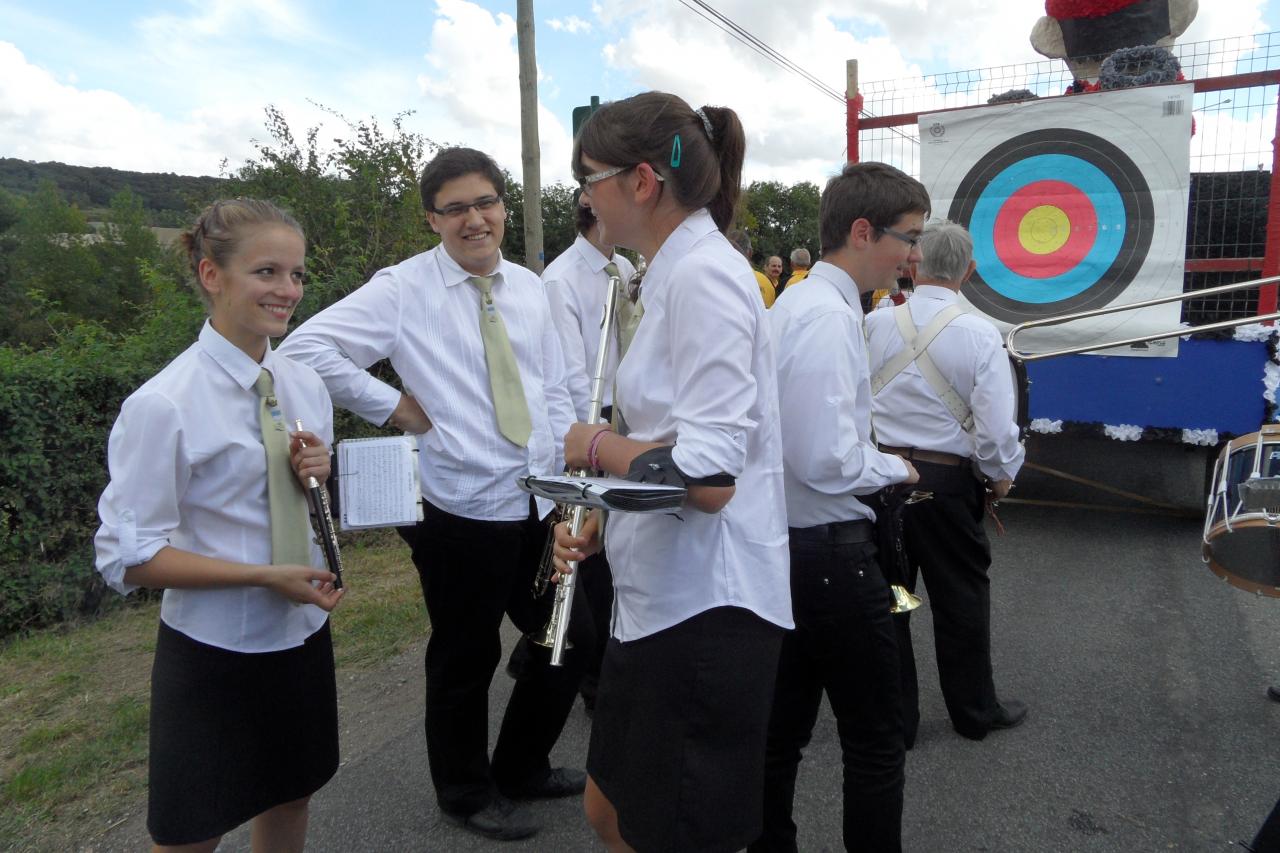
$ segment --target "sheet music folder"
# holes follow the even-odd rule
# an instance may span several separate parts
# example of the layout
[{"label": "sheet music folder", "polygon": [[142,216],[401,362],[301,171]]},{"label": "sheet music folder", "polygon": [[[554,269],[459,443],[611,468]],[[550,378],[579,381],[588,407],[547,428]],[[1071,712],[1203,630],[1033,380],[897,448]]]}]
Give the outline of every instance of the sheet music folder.
[{"label": "sheet music folder", "polygon": [[412,525],[423,519],[417,439],[409,435],[346,439],[336,442],[332,482],[336,482],[334,512],[342,530]]},{"label": "sheet music folder", "polygon": [[632,482],[618,479],[562,476],[530,476],[517,478],[517,485],[526,492],[555,502],[587,506],[622,512],[657,512],[676,513],[682,508],[687,492],[681,487]]}]

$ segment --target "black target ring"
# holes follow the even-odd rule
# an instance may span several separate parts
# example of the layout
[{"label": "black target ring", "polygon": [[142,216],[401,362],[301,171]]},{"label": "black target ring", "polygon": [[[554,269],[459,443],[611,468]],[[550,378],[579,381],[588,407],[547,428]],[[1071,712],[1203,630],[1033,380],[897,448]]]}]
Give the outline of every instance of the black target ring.
[{"label": "black target ring", "polygon": [[1014,324],[1049,316],[1100,307],[1111,302],[1131,284],[1146,261],[1154,235],[1153,204],[1150,188],[1138,167],[1120,148],[1097,135],[1069,128],[1049,128],[1024,133],[999,144],[978,161],[960,181],[947,218],[972,230],[975,244],[992,245],[994,235],[971,227],[975,211],[992,185],[1004,172],[1033,157],[1052,155],[1073,158],[1100,171],[1112,187],[1125,213],[1124,234],[1111,262],[1101,274],[1081,273],[1094,276],[1077,292],[1035,303],[1013,298],[1001,291],[1009,288],[1000,278],[1009,272],[982,264],[963,289],[964,295],[977,308],[992,317]]}]

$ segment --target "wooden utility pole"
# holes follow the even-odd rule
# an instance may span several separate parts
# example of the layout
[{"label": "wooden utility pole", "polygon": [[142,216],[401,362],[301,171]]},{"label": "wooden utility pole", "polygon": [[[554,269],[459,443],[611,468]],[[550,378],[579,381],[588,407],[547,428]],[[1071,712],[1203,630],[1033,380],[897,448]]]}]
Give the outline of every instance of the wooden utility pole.
[{"label": "wooden utility pole", "polygon": [[853,163],[860,162],[859,139],[859,132],[860,112],[864,101],[859,91],[858,59],[849,59],[846,63],[846,117],[847,121],[846,130],[847,142],[846,161]]},{"label": "wooden utility pole", "polygon": [[536,56],[533,5],[532,0],[517,0],[517,34],[519,58],[519,86],[520,90],[524,211],[525,265],[536,273],[541,273],[544,267],[543,246],[543,228],[541,206],[540,161]]}]

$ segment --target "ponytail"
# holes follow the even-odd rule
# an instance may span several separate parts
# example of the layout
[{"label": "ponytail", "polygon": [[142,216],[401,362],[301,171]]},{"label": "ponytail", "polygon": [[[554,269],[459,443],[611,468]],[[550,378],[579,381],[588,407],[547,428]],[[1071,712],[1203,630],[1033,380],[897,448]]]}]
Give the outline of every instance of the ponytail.
[{"label": "ponytail", "polygon": [[745,134],[737,114],[730,108],[705,106],[699,112],[706,117],[712,128],[711,143],[719,165],[720,179],[718,193],[706,204],[719,229],[725,233],[732,226],[741,189],[741,175],[745,154]]},{"label": "ponytail", "polygon": [[740,190],[741,174],[745,150],[745,134],[736,113],[727,107],[706,107],[697,112],[675,94],[650,92],[601,106],[582,127],[574,144],[573,169],[580,180],[588,171],[581,162],[584,155],[605,164],[628,167],[647,162],[662,178],[681,206],[691,211],[707,207],[720,231],[727,232],[732,225]]}]

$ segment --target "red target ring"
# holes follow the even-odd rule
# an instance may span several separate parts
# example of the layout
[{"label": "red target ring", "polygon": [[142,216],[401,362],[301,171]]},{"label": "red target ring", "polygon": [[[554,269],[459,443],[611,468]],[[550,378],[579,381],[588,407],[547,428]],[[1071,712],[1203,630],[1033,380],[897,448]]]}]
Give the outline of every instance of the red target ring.
[{"label": "red target ring", "polygon": [[1009,196],[997,215],[992,235],[995,253],[1011,271],[1031,279],[1049,279],[1072,270],[1089,254],[1095,243],[1098,227],[1097,212],[1087,194],[1074,185],[1059,180],[1039,180],[1027,184]]}]

